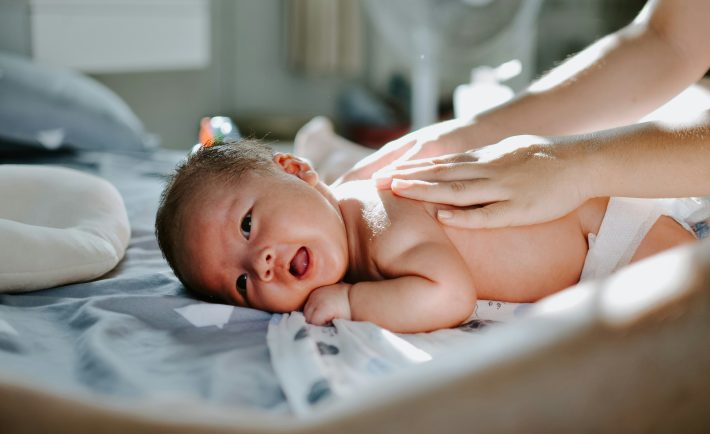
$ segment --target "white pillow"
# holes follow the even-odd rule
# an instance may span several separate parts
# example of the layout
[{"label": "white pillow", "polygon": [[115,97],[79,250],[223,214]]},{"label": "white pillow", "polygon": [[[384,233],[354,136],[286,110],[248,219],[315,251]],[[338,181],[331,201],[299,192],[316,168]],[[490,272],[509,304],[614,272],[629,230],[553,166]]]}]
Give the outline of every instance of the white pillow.
[{"label": "white pillow", "polygon": [[116,266],[125,253],[130,237],[130,227],[122,197],[112,184],[98,177],[73,170],[59,167],[20,165],[0,165],[0,292],[23,292],[94,279],[104,274]]}]

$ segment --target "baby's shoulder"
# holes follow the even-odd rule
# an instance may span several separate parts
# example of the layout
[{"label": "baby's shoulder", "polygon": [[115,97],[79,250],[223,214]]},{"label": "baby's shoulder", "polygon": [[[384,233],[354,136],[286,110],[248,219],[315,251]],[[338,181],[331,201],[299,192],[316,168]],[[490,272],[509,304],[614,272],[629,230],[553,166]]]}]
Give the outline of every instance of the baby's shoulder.
[{"label": "baby's shoulder", "polygon": [[432,210],[424,203],[396,196],[389,190],[377,190],[372,182],[361,181],[344,184],[338,187],[337,195],[350,211],[350,216],[357,214],[356,218],[348,219],[351,224],[357,224],[358,243],[363,256],[367,256],[369,262],[384,273],[395,264],[400,264],[410,256],[412,251],[425,249],[429,246],[435,245],[446,246],[451,244],[440,224],[437,221]]},{"label": "baby's shoulder", "polygon": [[373,236],[373,257],[380,267],[384,269],[393,264],[399,264],[411,256],[413,251],[426,250],[434,246],[444,247],[449,246],[453,247],[441,226],[432,214],[422,203],[396,196],[388,190],[380,193],[380,202],[372,205],[363,212],[363,217]]}]

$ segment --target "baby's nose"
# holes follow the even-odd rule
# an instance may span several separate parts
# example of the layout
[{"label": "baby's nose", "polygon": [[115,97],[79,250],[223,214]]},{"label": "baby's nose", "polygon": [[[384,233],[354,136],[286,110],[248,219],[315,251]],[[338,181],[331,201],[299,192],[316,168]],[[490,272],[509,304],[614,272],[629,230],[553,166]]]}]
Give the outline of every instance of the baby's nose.
[{"label": "baby's nose", "polygon": [[269,248],[263,248],[257,255],[255,259],[254,269],[260,280],[267,282],[272,280],[274,275],[274,264],[275,258],[273,249]]}]

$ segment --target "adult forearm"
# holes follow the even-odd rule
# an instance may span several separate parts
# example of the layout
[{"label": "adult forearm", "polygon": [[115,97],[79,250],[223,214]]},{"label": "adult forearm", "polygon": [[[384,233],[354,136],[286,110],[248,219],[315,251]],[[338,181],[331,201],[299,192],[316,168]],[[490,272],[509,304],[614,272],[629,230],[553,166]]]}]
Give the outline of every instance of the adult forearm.
[{"label": "adult forearm", "polygon": [[530,133],[546,135],[574,134],[616,127],[634,122],[671,98],[694,81],[702,76],[702,71],[692,71],[681,64],[676,50],[655,32],[651,31],[636,33],[634,28],[628,28],[599,41],[550,73],[518,98],[502,109],[482,116],[481,121],[508,125],[517,129],[516,133]]},{"label": "adult forearm", "polygon": [[517,136],[479,150],[438,159],[438,164],[415,162],[398,166],[398,170],[383,175],[377,182],[379,188],[391,188],[395,194],[412,199],[454,205],[465,208],[440,210],[438,216],[442,223],[456,227],[485,228],[525,225],[550,221],[568,214],[589,198],[611,196],[634,197],[681,197],[710,195],[710,110],[693,122],[673,125],[656,122],[631,125],[582,135],[545,137],[529,135]]},{"label": "adult forearm", "polygon": [[685,61],[684,55],[675,44],[648,24],[637,24],[621,30],[600,40],[553,70],[507,104],[479,115],[469,133],[490,135],[488,141],[493,142],[511,135],[522,134],[555,135],[579,134],[633,123],[669,100],[686,87],[701,78],[705,68],[697,64]]},{"label": "adult forearm", "polygon": [[682,125],[671,125],[660,123],[647,123],[612,129],[591,134],[570,145],[570,151],[576,153],[584,185],[588,197],[611,196],[640,197],[677,197],[710,195],[710,111],[696,121]]},{"label": "adult forearm", "polygon": [[705,31],[707,18],[710,14],[710,3],[706,0],[649,0],[644,10],[632,24],[600,40],[553,70],[509,102],[478,115],[475,119],[460,119],[461,124],[440,124],[420,130],[390,143],[346,177],[350,179],[365,178],[388,164],[468,151],[499,142],[507,137],[521,135],[556,136],[582,134],[632,124],[662,105],[702,77],[710,65],[710,33]]}]

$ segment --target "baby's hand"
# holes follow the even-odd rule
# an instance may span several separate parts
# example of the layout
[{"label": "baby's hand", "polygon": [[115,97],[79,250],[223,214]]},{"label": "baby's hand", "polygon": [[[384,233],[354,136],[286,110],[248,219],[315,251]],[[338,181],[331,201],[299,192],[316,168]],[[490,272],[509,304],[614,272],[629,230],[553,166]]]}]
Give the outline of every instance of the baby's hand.
[{"label": "baby's hand", "polygon": [[303,309],[306,320],[310,323],[316,325],[325,325],[332,322],[335,319],[351,319],[351,314],[349,302],[349,290],[352,285],[345,283],[339,283],[318,288],[312,291]]}]

